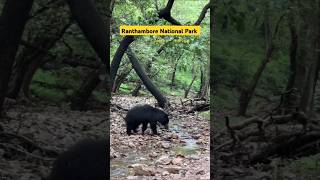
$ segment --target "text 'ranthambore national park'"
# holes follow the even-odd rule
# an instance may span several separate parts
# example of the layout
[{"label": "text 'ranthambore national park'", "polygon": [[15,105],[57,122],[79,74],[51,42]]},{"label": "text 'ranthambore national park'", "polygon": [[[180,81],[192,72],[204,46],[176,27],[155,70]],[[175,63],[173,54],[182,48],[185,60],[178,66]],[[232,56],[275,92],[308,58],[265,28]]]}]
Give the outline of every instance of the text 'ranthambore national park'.
[{"label": "text 'ranthambore national park'", "polygon": [[199,36],[200,34],[200,26],[131,26],[123,25],[121,26],[120,27],[120,35],[125,36],[125,35],[140,36],[146,35],[147,36],[195,36]]}]

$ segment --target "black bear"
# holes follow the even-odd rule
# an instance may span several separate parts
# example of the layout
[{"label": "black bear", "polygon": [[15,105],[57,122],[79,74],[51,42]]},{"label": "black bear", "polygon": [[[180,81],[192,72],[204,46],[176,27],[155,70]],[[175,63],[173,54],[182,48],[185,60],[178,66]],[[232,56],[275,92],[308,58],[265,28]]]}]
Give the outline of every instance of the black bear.
[{"label": "black bear", "polygon": [[168,125],[169,121],[168,114],[161,110],[153,107],[149,105],[138,105],[129,110],[125,118],[127,130],[127,135],[131,135],[133,130],[136,134],[137,133],[137,129],[141,123],[142,125],[142,133],[143,135],[145,130],[146,130],[149,123],[152,130],[153,134],[157,135],[157,124],[161,125],[168,129]]},{"label": "black bear", "polygon": [[83,140],[78,143],[65,152],[61,154],[53,164],[53,168],[48,180],[105,180],[109,177],[108,175],[110,171],[107,165],[107,159],[110,156],[107,156],[107,152],[109,145],[106,140]]}]

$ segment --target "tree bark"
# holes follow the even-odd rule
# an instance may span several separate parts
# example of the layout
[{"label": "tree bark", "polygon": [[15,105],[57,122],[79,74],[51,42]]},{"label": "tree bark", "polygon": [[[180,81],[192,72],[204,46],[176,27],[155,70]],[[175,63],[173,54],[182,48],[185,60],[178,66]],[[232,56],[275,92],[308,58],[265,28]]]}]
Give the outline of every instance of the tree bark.
[{"label": "tree bark", "polygon": [[291,9],[289,12],[288,22],[290,33],[291,40],[290,45],[290,51],[289,58],[290,56],[289,72],[289,76],[286,88],[286,92],[288,92],[288,93],[284,95],[283,104],[283,108],[286,114],[287,113],[292,112],[295,108],[295,102],[293,102],[291,96],[294,96],[296,92],[293,91],[295,78],[296,74],[297,55],[298,41],[298,37],[296,23],[296,19],[293,11]]},{"label": "tree bark", "polygon": [[209,86],[209,73],[207,71],[206,67],[201,66],[201,74],[200,81],[201,79],[200,88],[198,94],[198,98],[203,99],[206,97]]},{"label": "tree bark", "polygon": [[[83,32],[86,38],[89,42],[104,65],[105,69],[105,79],[104,86],[105,86],[108,99],[111,99],[110,67],[110,63],[109,59],[110,55],[110,48],[108,48],[110,41],[109,30],[110,24],[111,12],[109,8],[106,25],[103,20],[100,16],[97,9],[94,4],[93,0],[84,0],[80,1],[76,0],[66,0],[70,8],[72,15],[77,22],[80,28]],[[87,102],[89,96],[85,94],[85,95],[81,101],[83,102]],[[108,100],[106,109],[110,109],[110,104],[109,100]],[[108,0],[106,4],[110,8],[110,3]],[[96,86],[98,83],[91,83]],[[95,82],[99,80],[95,79]],[[92,85],[91,87],[87,89],[91,89]],[[91,94],[93,90],[89,93]]]},{"label": "tree bark", "polygon": [[[43,34],[37,34],[32,43],[34,47],[41,47],[41,50],[37,50],[29,48],[24,48],[20,55],[18,56],[14,70],[11,80],[10,89],[9,87],[8,97],[15,98],[19,96],[20,91],[21,87],[23,91],[23,96],[29,99],[30,97],[29,92],[29,88],[32,81],[34,75],[38,69],[48,61],[48,53],[63,36],[68,28],[72,25],[72,21],[66,22],[63,25],[59,23],[59,25],[54,24],[60,16],[50,19],[48,24],[46,24],[46,28],[50,29],[53,31],[48,31]],[[60,26],[56,29],[53,29],[53,26]]]},{"label": "tree bark", "polygon": [[[296,14],[297,32],[297,39],[296,43],[294,38],[292,42],[298,45],[292,44],[292,48],[297,46],[296,55],[295,55],[293,51],[291,56],[295,56],[297,57],[291,57],[297,62],[294,64],[290,65],[296,67],[290,71],[295,75],[291,75],[293,80],[288,82],[288,87],[292,87],[295,92],[290,94],[287,101],[293,102],[291,106],[294,106],[304,113],[309,117],[312,115],[313,109],[313,103],[314,95],[316,84],[318,77],[320,61],[320,54],[319,50],[320,46],[320,23],[319,25],[320,17],[320,3],[318,0],[304,1],[300,1],[292,0],[291,4],[294,8],[290,9],[295,16]],[[291,109],[293,107],[286,107]]]},{"label": "tree bark", "polygon": [[252,97],[254,94],[255,89],[263,72],[267,65],[270,61],[274,50],[273,39],[271,32],[270,16],[269,11],[269,5],[267,1],[266,5],[265,16],[264,26],[265,24],[265,32],[266,54],[264,59],[261,63],[253,77],[252,81],[249,84],[247,88],[242,89],[239,100],[239,109],[238,114],[242,116],[246,115],[247,110]]},{"label": "tree bark", "polygon": [[129,46],[134,40],[134,37],[132,36],[125,36],[120,43],[119,47],[117,49],[112,61],[111,66],[110,79],[111,77],[111,84],[114,84],[114,81],[118,70],[123,56],[125,52]]},{"label": "tree bark", "polygon": [[129,59],[132,64],[133,67],[137,74],[140,78],[143,83],[150,92],[156,99],[158,102],[159,106],[163,108],[167,106],[165,105],[168,105],[168,101],[167,100],[161,93],[148,77],[143,69],[140,64],[136,56],[129,46],[129,48],[127,50],[127,54]]},{"label": "tree bark", "polygon": [[195,70],[194,69],[192,70],[193,74],[192,72],[193,76],[192,81],[190,83],[188,87],[185,91],[185,92],[184,98],[187,98],[193,84],[196,78],[195,71],[194,73]]},{"label": "tree bark", "polygon": [[2,112],[3,105],[5,96],[6,96],[8,86],[8,82],[10,77],[12,66],[14,62],[22,35],[33,4],[33,0],[7,0],[4,5],[1,17],[0,32],[0,92],[0,112]]},{"label": "tree bark", "polygon": [[129,75],[132,70],[132,68],[128,68],[128,69],[117,76],[114,83],[112,88],[112,92],[115,93],[119,90],[121,85],[125,80],[128,75]]},{"label": "tree bark", "polygon": [[78,90],[73,93],[70,107],[71,107],[72,110],[86,111],[87,109],[87,102],[92,93],[93,90],[97,87],[100,82],[99,74],[100,74],[99,70],[94,70],[88,74],[86,79],[83,82]]},{"label": "tree bark", "polygon": [[173,69],[171,79],[170,89],[172,90],[175,85],[175,80],[177,67],[180,59],[182,57],[183,53],[181,53],[179,57],[175,60]]},{"label": "tree bark", "polygon": [[[155,54],[147,63],[145,71],[148,76],[150,76],[151,75],[152,65],[156,60],[155,56],[156,57],[157,56],[165,49],[166,45],[167,45],[172,42],[175,38],[171,39],[173,40],[168,41],[161,45],[161,47],[157,50]],[[136,97],[137,96],[139,95],[139,91],[141,90],[142,86],[143,83],[140,81],[138,81],[136,87],[132,92],[132,96]]]},{"label": "tree bark", "polygon": [[106,74],[109,79],[110,69],[110,64],[109,60],[110,52],[108,46],[110,42],[109,34],[110,14],[106,23],[106,25],[100,16],[97,9],[94,4],[93,0],[83,0],[79,2],[78,0],[66,0],[70,8],[72,15],[79,25],[85,36],[95,51],[106,68]]},{"label": "tree bark", "polygon": [[175,63],[173,69],[172,75],[171,78],[170,89],[172,90],[175,85],[175,79],[177,67],[178,63]]}]

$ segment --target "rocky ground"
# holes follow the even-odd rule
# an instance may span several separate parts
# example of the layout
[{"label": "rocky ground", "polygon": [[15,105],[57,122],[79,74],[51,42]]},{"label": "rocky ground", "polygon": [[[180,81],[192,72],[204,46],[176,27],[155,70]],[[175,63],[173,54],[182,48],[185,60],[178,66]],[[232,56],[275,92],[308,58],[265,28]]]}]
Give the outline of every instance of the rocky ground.
[{"label": "rocky ground", "polygon": [[185,113],[192,107],[182,106],[179,98],[171,98],[170,101],[173,109],[170,120],[169,130],[159,130],[160,136],[152,136],[149,128],[145,135],[141,135],[141,131],[137,134],[129,136],[126,133],[125,122],[123,118],[125,117],[127,110],[138,104],[149,104],[154,106],[155,103],[154,98],[146,97],[114,96],[112,100],[110,137],[111,141],[111,179],[115,179],[119,180],[126,179],[146,179],[173,180],[177,179],[203,180],[210,179],[210,133],[209,120],[196,113]]},{"label": "rocky ground", "polygon": [[7,114],[8,118],[0,119],[0,180],[41,180],[46,178],[50,172],[51,166],[57,155],[79,140],[86,138],[105,137],[106,133],[107,124],[106,120],[107,112],[103,110],[82,112],[69,110],[68,106],[63,107],[59,107],[42,104],[35,105],[12,105]]}]

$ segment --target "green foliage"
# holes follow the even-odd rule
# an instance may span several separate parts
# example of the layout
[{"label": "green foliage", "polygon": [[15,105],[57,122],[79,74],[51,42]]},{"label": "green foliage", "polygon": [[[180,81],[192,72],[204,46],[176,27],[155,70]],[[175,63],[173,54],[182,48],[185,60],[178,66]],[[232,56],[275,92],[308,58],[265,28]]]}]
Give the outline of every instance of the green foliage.
[{"label": "green foliage", "polygon": [[52,72],[50,71],[45,71],[41,69],[37,70],[33,78],[31,86],[31,91],[33,95],[43,100],[57,104],[59,104],[63,102],[67,102],[72,95],[73,91],[78,88],[80,87],[80,85],[81,81],[77,72],[73,71],[69,68],[62,68],[61,70]]},{"label": "green foliage", "polygon": [[32,84],[31,87],[31,92],[38,98],[42,100],[43,100],[56,104],[60,104],[64,101],[66,100],[66,95],[63,93],[53,89],[49,89],[41,86],[40,85],[36,85]]},{"label": "green foliage", "polygon": [[93,92],[93,96],[97,98],[97,100],[99,100],[101,102],[107,102],[108,100],[108,98],[105,92],[106,91],[97,91],[97,90]]},{"label": "green foliage", "polygon": [[[136,39],[132,46],[141,64],[145,67],[152,60],[152,65],[151,72],[148,72],[152,80],[163,93],[174,95],[183,96],[185,90],[192,80],[192,71],[196,74],[197,78],[191,89],[193,91],[198,91],[200,86],[200,67],[204,67],[208,66],[209,56],[209,13],[207,13],[206,17],[202,23],[201,28],[201,36],[197,37],[141,36]],[[114,10],[115,28],[122,24],[147,25],[154,24],[158,17],[155,2],[151,0],[145,1],[132,0],[128,1],[122,1],[116,2],[115,11]],[[209,1],[205,0],[201,0],[199,1],[175,1],[172,11],[172,16],[182,23],[189,25],[194,23],[197,19],[202,9]],[[134,71],[131,71],[124,84],[121,85],[120,92],[125,93],[130,93],[135,87],[135,83],[139,78]],[[121,37],[117,36],[114,36],[115,41],[112,42],[111,49],[111,60],[113,57]],[[120,73],[128,68],[128,62],[126,55],[125,55],[118,72]],[[171,79],[175,65],[177,67],[174,90],[170,90]],[[158,1],[158,5],[159,9],[164,8],[167,1]],[[155,52],[164,44],[166,44],[164,49],[159,55]],[[163,25],[168,24],[165,20],[161,20],[155,23],[158,25]]]},{"label": "green foliage", "polygon": [[293,172],[297,173],[298,175],[302,177],[303,175],[312,174],[319,174],[320,170],[320,154],[317,154],[312,156],[300,158],[301,159],[291,161],[287,167],[286,168]]},{"label": "green foliage", "polygon": [[[276,1],[246,1],[236,0],[238,1],[223,0],[217,10],[216,21],[217,23],[213,38],[214,46],[211,50],[213,53],[213,62],[214,66],[210,66],[213,73],[215,82],[215,88],[218,103],[222,105],[221,109],[229,107],[237,108],[240,89],[247,88],[259,66],[266,56],[266,52],[263,22],[264,18],[263,14],[265,10],[266,3],[269,3],[270,9],[271,32],[273,33],[279,19],[286,11],[286,0],[279,3]],[[272,56],[271,60],[267,65],[263,72],[256,89],[256,93],[266,96],[272,97],[275,92],[281,91],[285,88],[288,76],[289,52],[290,35],[286,23],[286,17],[280,23],[278,34],[274,35],[274,45],[275,49]],[[240,23],[246,28],[239,32],[239,25],[233,24],[233,21]],[[225,23],[225,15],[228,19],[227,24],[227,29],[223,29],[223,23]],[[224,95],[232,93],[232,98]]]}]

